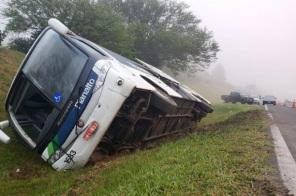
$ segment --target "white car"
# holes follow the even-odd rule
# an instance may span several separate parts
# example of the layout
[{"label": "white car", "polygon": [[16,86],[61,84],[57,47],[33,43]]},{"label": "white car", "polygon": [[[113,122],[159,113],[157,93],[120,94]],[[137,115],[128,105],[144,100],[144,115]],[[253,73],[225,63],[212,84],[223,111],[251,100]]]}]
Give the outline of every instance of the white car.
[{"label": "white car", "polygon": [[259,105],[260,105],[260,99],[257,97],[253,97],[253,103]]},{"label": "white car", "polygon": [[[30,148],[40,154],[44,160],[57,170],[64,170],[83,167],[90,160],[94,160],[100,155],[111,154],[124,149],[135,148],[148,141],[179,132],[194,129],[200,120],[213,110],[210,102],[194,91],[183,86],[178,82],[161,71],[142,61],[132,61],[76,35],[56,19],[50,19],[48,28],[43,31],[30,49],[12,83],[6,101],[6,108],[9,118],[9,123]],[[8,142],[7,137],[0,135],[3,141]]]}]

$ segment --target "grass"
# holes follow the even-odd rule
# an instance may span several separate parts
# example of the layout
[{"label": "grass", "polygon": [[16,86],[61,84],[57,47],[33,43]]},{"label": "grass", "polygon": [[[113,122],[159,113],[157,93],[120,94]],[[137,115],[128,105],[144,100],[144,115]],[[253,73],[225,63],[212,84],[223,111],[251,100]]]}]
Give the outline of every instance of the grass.
[{"label": "grass", "polygon": [[210,124],[215,124],[221,122],[222,122],[239,113],[253,110],[260,109],[260,107],[247,105],[239,104],[235,104],[235,105],[228,103],[230,104],[224,104],[220,103],[215,105],[215,112],[209,115],[201,121],[201,126],[207,125]]},{"label": "grass", "polygon": [[[212,124],[208,123],[207,126],[201,127],[202,131],[193,135],[169,142],[151,150],[141,151],[137,153],[121,157],[114,160],[90,169],[82,178],[78,177],[74,187],[69,191],[84,195],[102,195],[106,194],[115,195],[191,195],[245,195],[249,194],[262,195],[273,193],[276,189],[276,184],[272,179],[271,174],[273,170],[272,166],[266,163],[272,151],[272,147],[268,139],[265,124],[265,117],[261,110],[257,110],[249,107],[248,111],[239,113],[217,124]],[[240,106],[232,106],[233,110]],[[224,108],[219,106],[220,109]]]},{"label": "grass", "polygon": [[[125,155],[121,155],[85,168],[75,171],[57,172],[41,160],[40,156],[26,149],[18,139],[8,129],[8,134],[12,136],[12,143],[8,145],[0,144],[0,195],[60,195],[64,194],[73,195],[167,195],[253,195],[259,195],[278,194],[273,177],[273,167],[268,162],[272,149],[267,132],[265,114],[255,106],[219,104],[215,106],[215,112],[203,120],[199,127],[199,131],[187,136],[183,136],[178,139],[172,138],[154,148]],[[12,76],[22,55],[6,49],[0,52],[1,93],[0,97],[3,101],[3,96],[7,89]],[[0,118],[4,117],[3,109],[0,109]],[[17,59],[9,65],[10,58]],[[14,57],[14,53],[19,57]]]},{"label": "grass", "polygon": [[[168,141],[152,149],[116,157],[96,164],[80,170],[63,172],[57,172],[41,161],[39,156],[27,150],[14,138],[12,143],[7,146],[0,144],[1,163],[0,168],[0,195],[38,195],[42,194],[47,195],[73,194],[84,195],[153,195],[164,194],[169,195],[173,194],[177,195],[192,194],[218,195],[251,194],[259,195],[273,193],[276,189],[271,177],[272,167],[268,162],[272,149],[266,130],[264,114],[260,110],[252,109],[245,112],[238,112],[226,120],[213,124],[209,122],[200,127],[201,131],[179,139]],[[223,106],[217,106],[217,114],[224,110]],[[237,110],[238,105],[233,105],[231,110]],[[212,122],[217,121],[213,113]]]},{"label": "grass", "polygon": [[21,53],[16,51],[5,48],[0,48],[0,120],[4,118],[5,117],[4,112],[4,103],[7,91],[10,85],[12,79],[16,71],[24,56],[25,55]]}]

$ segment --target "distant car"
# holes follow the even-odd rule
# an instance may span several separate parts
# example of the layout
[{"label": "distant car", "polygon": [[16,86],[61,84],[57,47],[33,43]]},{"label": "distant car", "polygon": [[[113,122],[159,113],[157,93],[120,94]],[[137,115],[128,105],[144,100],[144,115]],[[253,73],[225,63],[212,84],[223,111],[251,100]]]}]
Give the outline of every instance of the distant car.
[{"label": "distant car", "polygon": [[222,95],[221,97],[222,101],[223,99],[225,103],[230,103],[228,102],[234,103],[241,102],[242,104],[242,98],[240,93],[238,92],[233,91],[228,95]]},{"label": "distant car", "polygon": [[228,95],[222,95],[221,98],[226,103],[230,103],[228,102],[234,103],[234,104],[238,102],[242,104],[253,104],[254,101],[252,97],[246,95],[242,95],[242,94],[238,92],[233,91]]},{"label": "distant car", "polygon": [[263,99],[263,105],[268,104],[276,105],[276,97],[272,96],[264,96]]},{"label": "distant car", "polygon": [[260,99],[258,97],[254,97],[253,99],[253,103],[259,105],[260,105]]},{"label": "distant car", "polygon": [[245,95],[241,95],[241,103],[244,104],[253,104],[254,103],[254,99],[252,97]]}]

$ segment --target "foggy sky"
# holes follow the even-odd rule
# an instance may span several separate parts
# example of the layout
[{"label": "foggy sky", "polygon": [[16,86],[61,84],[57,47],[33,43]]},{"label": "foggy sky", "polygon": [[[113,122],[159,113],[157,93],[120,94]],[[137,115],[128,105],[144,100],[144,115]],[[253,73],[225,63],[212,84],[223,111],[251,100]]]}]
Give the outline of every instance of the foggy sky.
[{"label": "foggy sky", "polygon": [[[213,31],[214,35],[220,46],[222,52],[219,52],[217,64],[222,64],[225,68],[228,82],[237,86],[251,85],[256,84],[264,93],[273,94],[281,99],[288,98],[296,98],[296,11],[295,13],[296,4],[296,0],[183,0],[191,6],[191,10],[202,20],[202,26],[206,26],[209,30]],[[3,17],[0,17],[0,29],[3,29],[6,22]],[[0,3],[3,7],[3,0]]]},{"label": "foggy sky", "polygon": [[235,85],[241,86],[255,84],[265,93],[273,94],[281,99],[288,98],[296,98],[296,11],[295,13],[296,4],[296,0],[183,0],[191,6],[191,10],[202,20],[202,26],[206,26],[209,30],[213,31],[214,35],[220,46],[221,50],[219,54],[217,63],[223,65],[226,71],[227,81]]}]

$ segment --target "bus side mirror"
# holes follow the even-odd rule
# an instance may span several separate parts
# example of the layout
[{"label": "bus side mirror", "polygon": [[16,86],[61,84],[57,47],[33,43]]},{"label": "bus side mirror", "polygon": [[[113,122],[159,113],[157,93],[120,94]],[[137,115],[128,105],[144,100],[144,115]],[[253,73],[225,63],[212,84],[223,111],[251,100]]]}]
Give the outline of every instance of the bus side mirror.
[{"label": "bus side mirror", "polygon": [[53,29],[60,34],[65,35],[70,34],[74,35],[75,34],[71,31],[70,31],[68,27],[63,24],[63,23],[58,20],[54,18],[52,18],[48,20],[48,25]]}]

